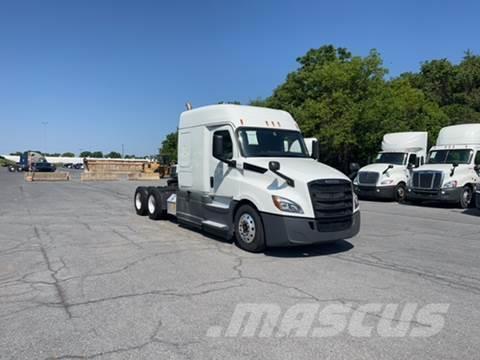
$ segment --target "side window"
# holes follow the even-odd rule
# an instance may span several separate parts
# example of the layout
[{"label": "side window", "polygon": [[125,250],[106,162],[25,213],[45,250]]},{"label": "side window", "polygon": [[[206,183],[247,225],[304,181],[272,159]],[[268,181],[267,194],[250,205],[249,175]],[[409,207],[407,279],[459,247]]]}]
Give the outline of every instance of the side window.
[{"label": "side window", "polygon": [[417,158],[416,154],[410,154],[408,161],[408,164],[411,164],[415,166],[417,165]]},{"label": "side window", "polygon": [[233,144],[232,139],[228,130],[220,130],[214,132],[213,136],[222,136],[223,138],[223,145],[224,151],[223,156],[224,154],[224,159],[228,160],[232,159],[233,155]]},{"label": "side window", "polygon": [[480,165],[480,150],[478,151],[477,152],[475,159],[475,165]]}]

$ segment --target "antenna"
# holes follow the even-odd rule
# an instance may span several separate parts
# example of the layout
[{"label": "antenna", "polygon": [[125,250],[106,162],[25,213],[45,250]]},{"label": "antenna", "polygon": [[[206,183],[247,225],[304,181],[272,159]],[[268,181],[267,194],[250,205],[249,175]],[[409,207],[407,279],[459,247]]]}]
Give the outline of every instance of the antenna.
[{"label": "antenna", "polygon": [[186,104],[185,105],[187,110],[192,110],[192,104],[190,102],[186,102]]}]

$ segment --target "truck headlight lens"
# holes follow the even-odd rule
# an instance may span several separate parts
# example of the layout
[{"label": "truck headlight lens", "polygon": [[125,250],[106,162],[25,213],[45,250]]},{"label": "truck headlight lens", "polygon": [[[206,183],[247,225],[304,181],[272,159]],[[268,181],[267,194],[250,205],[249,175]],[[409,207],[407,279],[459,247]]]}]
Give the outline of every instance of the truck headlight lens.
[{"label": "truck headlight lens", "polygon": [[389,185],[393,183],[395,181],[392,179],[385,179],[387,180],[383,180],[381,183],[381,185]]},{"label": "truck headlight lens", "polygon": [[358,194],[353,193],[353,197],[354,211],[358,210],[360,205],[358,196],[356,195]]},{"label": "truck headlight lens", "polygon": [[292,201],[288,199],[278,196],[273,195],[272,198],[273,201],[275,206],[280,210],[286,212],[304,214],[303,210],[299,205]]},{"label": "truck headlight lens", "polygon": [[444,184],[443,188],[456,188],[458,183],[456,180],[451,180],[453,181],[450,181]]}]

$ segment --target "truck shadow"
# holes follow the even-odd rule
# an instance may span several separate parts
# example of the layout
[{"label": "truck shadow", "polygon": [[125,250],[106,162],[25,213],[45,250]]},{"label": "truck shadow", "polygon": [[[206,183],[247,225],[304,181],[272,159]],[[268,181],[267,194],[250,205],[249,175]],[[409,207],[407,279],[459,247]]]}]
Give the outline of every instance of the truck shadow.
[{"label": "truck shadow", "polygon": [[346,252],[354,248],[353,244],[345,240],[339,240],[334,242],[322,244],[300,246],[296,247],[276,248],[271,248],[267,249],[264,253],[266,256],[282,258],[312,257],[317,256],[323,256],[336,254]]},{"label": "truck shadow", "polygon": [[[277,248],[267,248],[264,252],[264,256],[283,258],[291,258],[308,257],[332,255],[348,251],[354,248],[353,244],[345,240],[337,240],[339,241],[321,244]],[[195,232],[200,235],[211,240],[236,246],[233,239],[228,239],[184,224],[179,224],[180,227]],[[173,218],[172,222],[177,223]]]},{"label": "truck shadow", "polygon": [[467,215],[480,217],[480,209],[468,208],[470,209],[465,209],[462,213]]},{"label": "truck shadow", "polygon": [[432,201],[427,201],[418,203],[409,202],[405,202],[400,205],[402,205],[406,206],[421,207],[435,208],[452,209],[459,209],[459,207],[457,204],[453,203],[436,202]]}]

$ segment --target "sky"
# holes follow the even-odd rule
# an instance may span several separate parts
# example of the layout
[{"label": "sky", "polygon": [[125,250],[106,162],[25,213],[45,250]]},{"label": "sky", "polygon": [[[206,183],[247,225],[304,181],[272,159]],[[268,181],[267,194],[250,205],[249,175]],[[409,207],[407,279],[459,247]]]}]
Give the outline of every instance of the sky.
[{"label": "sky", "polygon": [[457,64],[467,48],[480,55],[480,1],[410,1],[367,1],[310,1],[254,0],[232,1],[62,0],[0,0],[0,154],[35,149],[45,152],[116,151],[121,152],[123,143],[125,153],[140,155],[155,154],[166,134],[176,130],[179,115],[185,108],[185,102],[190,101],[194,107],[228,101],[247,103],[253,99],[267,97],[297,66],[296,59],[310,49],[329,44],[347,48],[355,55],[366,56],[372,47],[379,51],[392,77],[408,71],[418,71],[422,61],[446,57]]}]

